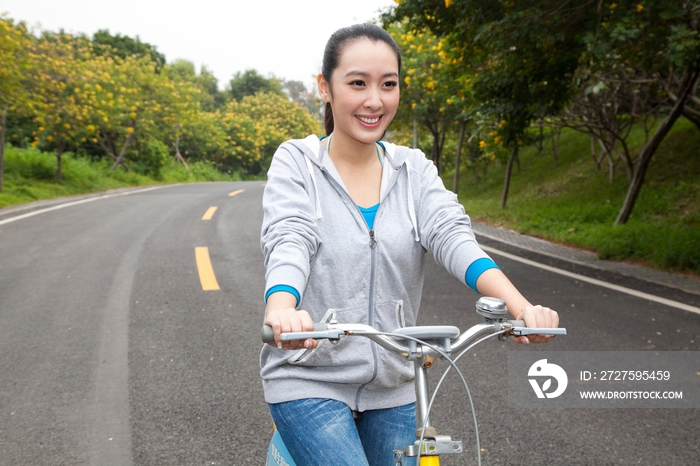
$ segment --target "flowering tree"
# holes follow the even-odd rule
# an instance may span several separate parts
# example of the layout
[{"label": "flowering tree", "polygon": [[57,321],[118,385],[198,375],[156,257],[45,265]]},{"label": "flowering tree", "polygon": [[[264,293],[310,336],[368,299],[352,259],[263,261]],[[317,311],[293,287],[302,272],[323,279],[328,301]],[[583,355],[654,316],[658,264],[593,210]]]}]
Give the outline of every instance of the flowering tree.
[{"label": "flowering tree", "polygon": [[25,89],[24,76],[30,66],[29,51],[32,38],[28,33],[24,23],[14,24],[13,20],[0,17],[0,192],[3,188],[4,166],[4,156],[8,111],[15,109],[18,105],[29,105],[29,97]]}]

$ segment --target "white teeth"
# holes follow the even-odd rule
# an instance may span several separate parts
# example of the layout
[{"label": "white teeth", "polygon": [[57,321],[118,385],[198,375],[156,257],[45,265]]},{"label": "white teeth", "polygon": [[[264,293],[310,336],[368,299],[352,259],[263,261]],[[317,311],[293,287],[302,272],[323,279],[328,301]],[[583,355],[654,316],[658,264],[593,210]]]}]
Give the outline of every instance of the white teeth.
[{"label": "white teeth", "polygon": [[379,120],[380,119],[379,117],[370,119],[360,116],[356,117],[367,124],[376,124]]}]

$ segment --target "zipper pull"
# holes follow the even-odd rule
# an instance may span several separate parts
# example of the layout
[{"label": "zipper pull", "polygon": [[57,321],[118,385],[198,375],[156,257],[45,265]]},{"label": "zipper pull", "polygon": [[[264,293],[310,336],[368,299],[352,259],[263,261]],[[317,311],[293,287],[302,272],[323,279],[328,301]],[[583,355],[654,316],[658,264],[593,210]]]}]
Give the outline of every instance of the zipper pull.
[{"label": "zipper pull", "polygon": [[369,232],[370,238],[369,246],[370,248],[374,248],[376,246],[377,242],[374,236],[374,230],[370,230]]}]

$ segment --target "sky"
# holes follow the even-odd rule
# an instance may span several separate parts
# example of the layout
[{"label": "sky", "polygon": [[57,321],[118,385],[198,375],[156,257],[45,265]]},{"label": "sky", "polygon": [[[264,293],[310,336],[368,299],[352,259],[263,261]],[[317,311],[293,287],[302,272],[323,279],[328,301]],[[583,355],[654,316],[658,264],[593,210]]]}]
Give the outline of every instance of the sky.
[{"label": "sky", "polygon": [[393,0],[129,0],[0,0],[0,13],[41,30],[81,33],[91,36],[100,29],[108,29],[110,33],[138,37],[141,41],[153,45],[171,62],[177,59],[185,59],[194,63],[198,72],[203,64],[215,75],[222,89],[235,73],[253,69],[265,76],[273,75],[288,80],[302,81],[308,88],[315,87],[315,77],[320,72],[321,60],[326,41],[334,31],[342,27],[379,18],[379,10],[385,10],[395,4]]}]

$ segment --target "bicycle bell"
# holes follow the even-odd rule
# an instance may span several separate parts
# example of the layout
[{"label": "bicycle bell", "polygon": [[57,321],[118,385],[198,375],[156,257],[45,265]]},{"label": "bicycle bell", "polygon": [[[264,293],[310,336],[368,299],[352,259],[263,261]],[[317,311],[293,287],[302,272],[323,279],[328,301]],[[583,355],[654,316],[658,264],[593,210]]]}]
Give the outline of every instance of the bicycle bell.
[{"label": "bicycle bell", "polygon": [[480,315],[493,320],[501,319],[505,317],[507,312],[506,302],[498,298],[488,297],[480,297],[476,304],[476,312]]}]

